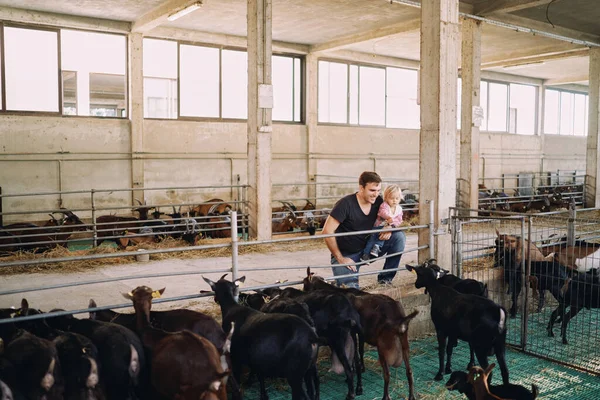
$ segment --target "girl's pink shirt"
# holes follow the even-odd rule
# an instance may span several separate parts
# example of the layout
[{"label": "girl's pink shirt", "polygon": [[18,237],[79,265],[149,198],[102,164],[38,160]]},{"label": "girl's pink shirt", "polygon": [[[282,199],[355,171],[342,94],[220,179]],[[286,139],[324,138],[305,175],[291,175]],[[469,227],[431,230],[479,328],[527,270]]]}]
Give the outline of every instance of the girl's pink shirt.
[{"label": "girl's pink shirt", "polygon": [[398,226],[402,223],[403,217],[402,207],[399,205],[396,206],[396,215],[393,215],[391,208],[388,203],[384,201],[379,207],[378,216],[376,221],[375,226],[380,226],[385,223],[386,220],[391,217],[393,220],[392,225]]}]

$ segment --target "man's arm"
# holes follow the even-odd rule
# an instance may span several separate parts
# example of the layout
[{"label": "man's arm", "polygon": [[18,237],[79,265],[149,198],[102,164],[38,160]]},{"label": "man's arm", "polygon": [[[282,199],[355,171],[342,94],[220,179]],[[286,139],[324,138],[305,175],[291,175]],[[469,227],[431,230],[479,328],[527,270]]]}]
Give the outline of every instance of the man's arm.
[{"label": "man's arm", "polygon": [[[325,240],[327,246],[330,251],[339,264],[354,264],[354,261],[350,258],[344,257],[338,247],[337,242],[335,237],[326,237]],[[329,215],[324,225],[322,230],[322,234],[334,234],[336,230],[340,224],[340,222],[330,215]],[[356,272],[356,269],[354,265],[349,265],[345,267],[353,272]]]}]

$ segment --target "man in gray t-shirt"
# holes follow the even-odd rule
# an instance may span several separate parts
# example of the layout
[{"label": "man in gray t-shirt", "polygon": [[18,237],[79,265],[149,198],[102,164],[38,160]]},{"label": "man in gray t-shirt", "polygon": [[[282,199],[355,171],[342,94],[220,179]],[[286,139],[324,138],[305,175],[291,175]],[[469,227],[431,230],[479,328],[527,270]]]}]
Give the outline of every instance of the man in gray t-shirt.
[{"label": "man in gray t-shirt", "polygon": [[[379,195],[381,188],[381,178],[376,172],[364,171],[359,178],[359,191],[353,194],[345,196],[336,203],[323,227],[322,234],[353,232],[373,229],[379,207],[383,200]],[[368,234],[337,237],[331,237],[324,239],[331,253],[331,264],[349,264],[345,266],[332,266],[334,276],[358,273],[360,266],[355,264],[360,261],[361,254],[367,242]],[[406,239],[403,231],[390,232],[384,230],[379,235],[380,239],[385,241],[380,254],[395,253],[404,251]],[[358,275],[344,278],[337,279],[337,285],[359,288],[359,282]],[[401,254],[387,258],[383,269],[395,269],[399,266]],[[397,272],[383,272],[378,275],[378,283],[390,283]]]}]

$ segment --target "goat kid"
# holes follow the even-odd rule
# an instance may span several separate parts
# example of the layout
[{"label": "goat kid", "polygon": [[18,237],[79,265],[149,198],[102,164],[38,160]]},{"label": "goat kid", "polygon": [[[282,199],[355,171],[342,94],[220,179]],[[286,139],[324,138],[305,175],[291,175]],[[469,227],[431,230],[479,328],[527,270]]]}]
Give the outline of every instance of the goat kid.
[{"label": "goat kid", "polygon": [[[431,317],[435,327],[438,341],[439,369],[434,379],[440,381],[443,377],[443,372],[451,373],[452,346],[445,346],[448,338],[452,344],[458,339],[467,341],[473,350],[480,364],[484,367],[488,367],[488,355],[495,353],[500,366],[504,385],[509,383],[509,375],[505,359],[506,321],[506,310],[489,299],[478,296],[467,294],[462,294],[438,282],[440,273],[429,267],[427,262],[419,266],[406,265],[407,269],[417,275],[415,283],[415,288],[426,288],[431,298]],[[444,348],[448,358],[444,371]]]},{"label": "goat kid", "polygon": [[[531,385],[531,391],[521,385],[509,384],[507,385],[488,385],[489,392],[493,395],[502,398],[524,400],[534,400],[538,394],[538,387],[534,384]],[[470,400],[477,400],[473,384],[469,382],[467,372],[461,371],[453,371],[445,387],[450,391],[455,390],[464,395]],[[488,368],[491,370],[496,364],[491,364]]]}]

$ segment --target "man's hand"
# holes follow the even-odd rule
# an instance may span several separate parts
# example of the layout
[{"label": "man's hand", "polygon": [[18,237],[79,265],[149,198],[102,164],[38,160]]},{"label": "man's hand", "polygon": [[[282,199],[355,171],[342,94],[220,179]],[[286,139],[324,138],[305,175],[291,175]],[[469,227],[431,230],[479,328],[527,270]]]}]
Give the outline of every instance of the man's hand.
[{"label": "man's hand", "polygon": [[355,265],[354,266],[355,263],[353,259],[346,257],[342,257],[339,259],[337,259],[339,264],[352,264],[350,265],[345,266],[347,269],[353,272],[357,272]]}]

